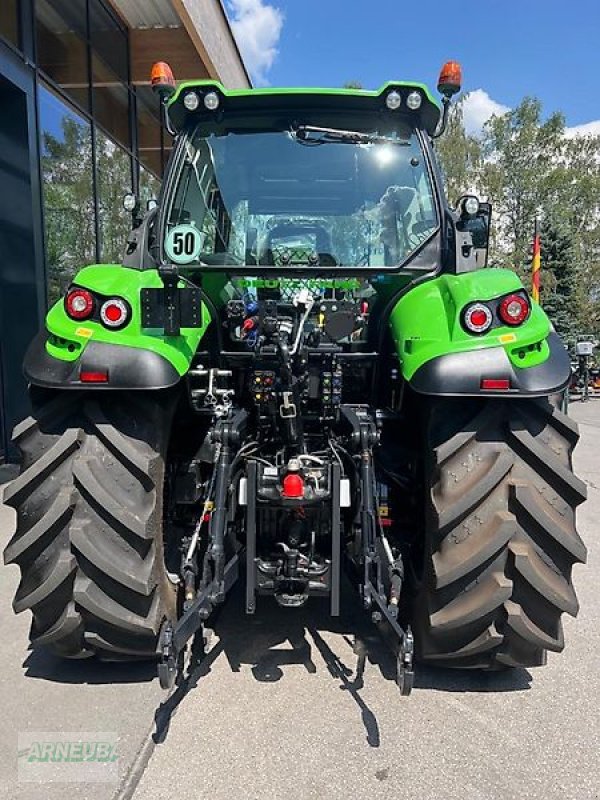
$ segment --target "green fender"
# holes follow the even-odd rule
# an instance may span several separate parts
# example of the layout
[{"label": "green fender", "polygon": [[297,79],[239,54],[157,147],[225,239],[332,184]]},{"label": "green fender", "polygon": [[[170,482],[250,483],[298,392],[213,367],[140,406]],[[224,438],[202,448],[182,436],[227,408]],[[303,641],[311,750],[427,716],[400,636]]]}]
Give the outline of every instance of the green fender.
[{"label": "green fender", "polygon": [[[503,392],[520,395],[545,395],[563,389],[570,377],[570,362],[566,351],[542,308],[534,301],[528,319],[519,327],[508,327],[497,320],[489,332],[482,335],[473,335],[464,329],[461,322],[462,311],[470,302],[494,300],[515,291],[523,291],[523,285],[514,271],[501,269],[489,269],[458,275],[441,275],[416,286],[399,298],[390,315],[390,326],[403,377],[419,393],[441,395],[473,395]],[[502,388],[482,389],[482,381],[490,380],[501,381]]]},{"label": "green fender", "polygon": [[29,381],[37,385],[67,388],[80,388],[79,373],[83,370],[108,369],[110,379],[108,384],[96,388],[164,388],[175,384],[188,371],[193,357],[211,319],[210,309],[202,303],[202,323],[200,327],[182,328],[179,336],[165,336],[163,329],[142,329],[140,301],[140,291],[144,288],[161,288],[163,284],[156,270],[138,271],[118,265],[94,265],[82,269],[73,280],[73,284],[90,290],[103,297],[118,296],[128,301],[132,311],[131,321],[123,328],[116,331],[105,328],[100,322],[92,320],[74,321],[65,312],[63,299],[59,300],[49,311],[46,318],[46,328],[32,343],[25,360],[24,370]]}]

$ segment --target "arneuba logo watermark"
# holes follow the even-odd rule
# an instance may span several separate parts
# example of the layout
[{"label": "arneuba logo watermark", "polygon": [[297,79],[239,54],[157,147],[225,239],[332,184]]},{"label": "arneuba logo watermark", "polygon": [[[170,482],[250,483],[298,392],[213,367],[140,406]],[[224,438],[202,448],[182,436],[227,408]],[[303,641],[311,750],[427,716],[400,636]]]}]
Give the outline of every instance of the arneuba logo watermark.
[{"label": "arneuba logo watermark", "polygon": [[42,732],[33,731],[19,733],[17,758],[18,762],[18,781],[41,782],[116,782],[119,776],[117,742],[117,734],[113,732]]}]

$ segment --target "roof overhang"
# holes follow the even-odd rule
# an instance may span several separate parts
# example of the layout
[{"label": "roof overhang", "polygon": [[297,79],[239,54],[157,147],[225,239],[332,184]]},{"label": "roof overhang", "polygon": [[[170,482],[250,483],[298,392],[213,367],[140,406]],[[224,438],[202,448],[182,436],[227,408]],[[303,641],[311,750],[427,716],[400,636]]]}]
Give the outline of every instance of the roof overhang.
[{"label": "roof overhang", "polygon": [[213,79],[230,88],[249,88],[251,83],[224,10],[220,0],[109,0],[130,31],[132,82],[136,84],[149,83],[152,63],[156,61],[167,61],[171,66],[177,78],[181,80]]}]

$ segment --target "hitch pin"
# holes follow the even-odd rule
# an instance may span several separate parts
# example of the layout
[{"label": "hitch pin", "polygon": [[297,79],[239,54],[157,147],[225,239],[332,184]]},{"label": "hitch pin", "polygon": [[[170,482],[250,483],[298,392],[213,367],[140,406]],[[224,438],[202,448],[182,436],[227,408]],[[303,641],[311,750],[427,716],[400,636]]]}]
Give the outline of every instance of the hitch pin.
[{"label": "hitch pin", "polygon": [[213,504],[209,497],[207,498],[203,506],[202,513],[191,540],[186,557],[186,562],[190,563],[197,545],[202,525],[206,521],[210,518],[210,513],[212,510]]}]

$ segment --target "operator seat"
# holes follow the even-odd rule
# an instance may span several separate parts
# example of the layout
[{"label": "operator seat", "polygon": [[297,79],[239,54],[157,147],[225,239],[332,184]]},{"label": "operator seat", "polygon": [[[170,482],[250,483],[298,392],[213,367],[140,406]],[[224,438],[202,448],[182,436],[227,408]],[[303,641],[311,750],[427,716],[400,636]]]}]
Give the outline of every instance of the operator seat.
[{"label": "operator seat", "polygon": [[[259,258],[260,265],[279,266],[287,266],[281,259],[277,251],[285,249],[285,240],[292,240],[314,235],[316,252],[319,258],[319,266],[333,266],[337,263],[335,258],[332,254],[332,245],[330,233],[323,225],[315,224],[304,224],[284,223],[274,227],[268,234],[266,244]],[[290,263],[303,263],[300,259],[294,257],[294,245],[290,244],[289,249],[292,255]],[[303,247],[302,251],[308,249]]]}]

